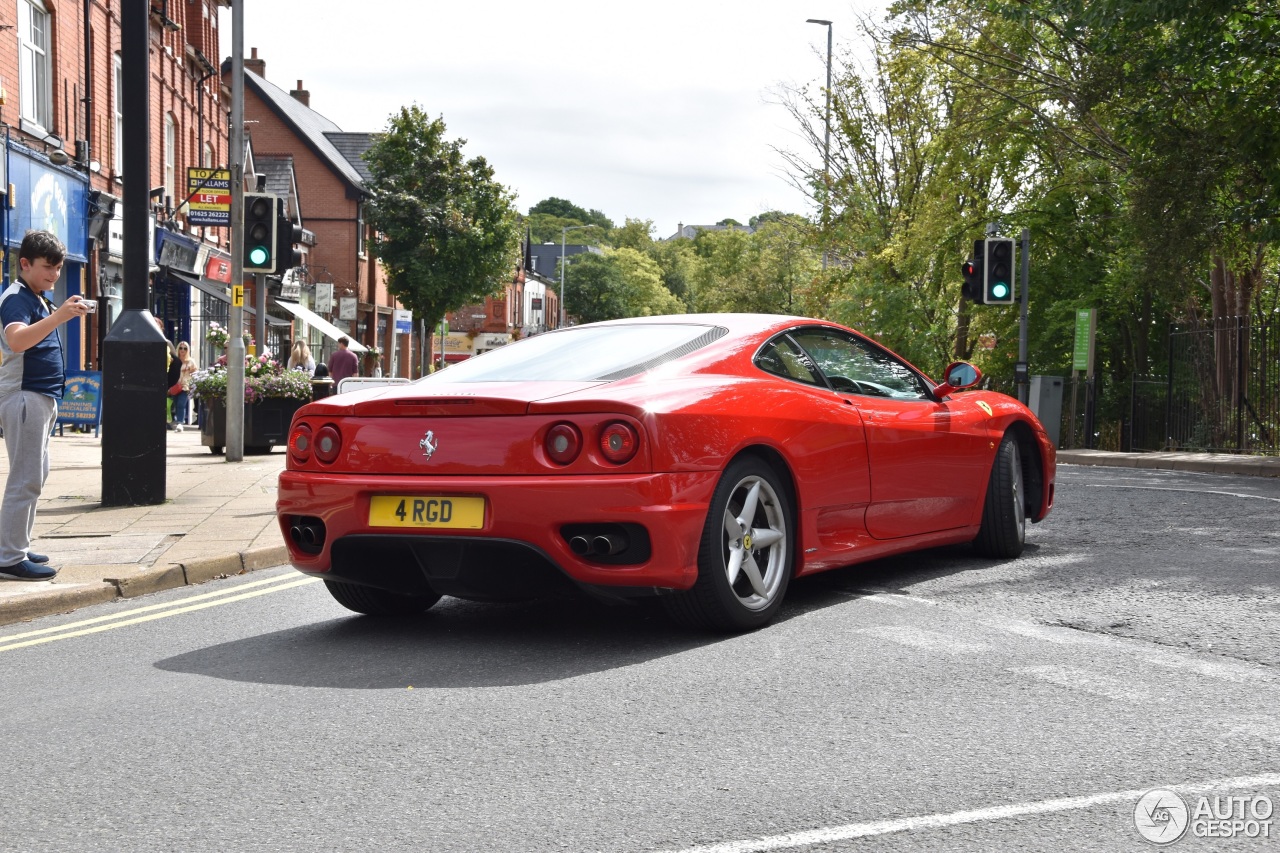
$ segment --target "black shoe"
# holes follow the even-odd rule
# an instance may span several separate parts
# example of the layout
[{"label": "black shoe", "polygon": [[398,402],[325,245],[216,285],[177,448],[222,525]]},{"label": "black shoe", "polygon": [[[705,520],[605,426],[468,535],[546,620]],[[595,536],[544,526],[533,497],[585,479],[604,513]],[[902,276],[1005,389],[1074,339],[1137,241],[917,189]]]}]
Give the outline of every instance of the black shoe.
[{"label": "black shoe", "polygon": [[0,568],[0,579],[7,579],[23,581],[50,581],[57,575],[57,569],[31,562],[30,560],[24,560],[14,565]]},{"label": "black shoe", "polygon": [[49,556],[28,551],[27,556],[27,560],[34,563],[40,564],[49,563]]}]

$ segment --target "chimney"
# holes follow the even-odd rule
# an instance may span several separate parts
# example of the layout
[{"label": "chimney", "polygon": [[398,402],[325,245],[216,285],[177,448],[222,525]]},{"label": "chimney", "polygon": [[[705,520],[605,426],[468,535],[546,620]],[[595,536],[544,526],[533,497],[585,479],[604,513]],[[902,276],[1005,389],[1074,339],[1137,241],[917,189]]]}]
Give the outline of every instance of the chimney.
[{"label": "chimney", "polygon": [[258,59],[258,49],[254,46],[251,50],[251,57],[244,61],[244,68],[252,72],[265,79],[265,60]]},{"label": "chimney", "polygon": [[303,88],[303,82],[301,79],[297,81],[297,88],[291,91],[290,95],[304,106],[309,107],[309,91]]}]

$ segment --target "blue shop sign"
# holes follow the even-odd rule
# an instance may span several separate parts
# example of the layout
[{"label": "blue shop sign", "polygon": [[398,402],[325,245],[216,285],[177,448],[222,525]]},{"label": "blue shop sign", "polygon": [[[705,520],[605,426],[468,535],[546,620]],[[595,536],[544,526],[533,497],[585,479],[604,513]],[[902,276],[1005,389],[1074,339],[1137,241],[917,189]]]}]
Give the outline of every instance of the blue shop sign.
[{"label": "blue shop sign", "polygon": [[97,428],[101,422],[102,373],[98,371],[67,370],[63,399],[59,402],[57,424],[91,425]]},{"label": "blue shop sign", "polygon": [[14,207],[10,212],[9,244],[17,246],[29,229],[47,230],[59,237],[67,247],[69,260],[87,262],[87,181],[83,176],[41,162],[29,156],[24,148],[11,143],[8,156],[9,179],[14,188]]}]

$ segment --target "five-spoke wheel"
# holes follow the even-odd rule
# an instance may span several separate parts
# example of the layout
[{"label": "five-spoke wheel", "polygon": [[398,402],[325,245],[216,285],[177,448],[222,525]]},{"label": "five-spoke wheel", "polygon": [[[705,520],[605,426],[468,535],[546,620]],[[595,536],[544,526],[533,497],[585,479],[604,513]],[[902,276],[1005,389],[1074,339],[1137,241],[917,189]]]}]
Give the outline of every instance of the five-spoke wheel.
[{"label": "five-spoke wheel", "polygon": [[728,465],[714,495],[700,545],[698,580],[692,589],[668,598],[668,610],[678,621],[691,625],[729,631],[751,629],[764,625],[774,617],[784,597],[793,567],[794,512],[787,483],[772,467],[756,457],[743,457]]}]

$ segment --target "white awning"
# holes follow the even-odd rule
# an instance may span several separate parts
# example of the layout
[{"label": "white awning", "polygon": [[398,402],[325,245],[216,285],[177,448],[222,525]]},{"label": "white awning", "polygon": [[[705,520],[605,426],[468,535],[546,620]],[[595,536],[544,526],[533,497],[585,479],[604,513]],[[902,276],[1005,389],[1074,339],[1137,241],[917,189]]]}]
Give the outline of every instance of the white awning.
[{"label": "white awning", "polygon": [[316,329],[323,334],[336,342],[341,337],[347,336],[349,340],[348,348],[353,352],[362,353],[367,351],[367,347],[357,342],[348,335],[323,318],[301,305],[282,300],[276,298],[275,303],[280,307],[288,311],[307,325]]}]

